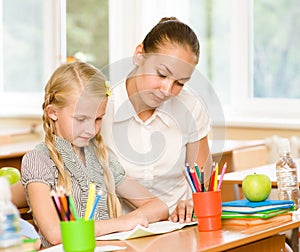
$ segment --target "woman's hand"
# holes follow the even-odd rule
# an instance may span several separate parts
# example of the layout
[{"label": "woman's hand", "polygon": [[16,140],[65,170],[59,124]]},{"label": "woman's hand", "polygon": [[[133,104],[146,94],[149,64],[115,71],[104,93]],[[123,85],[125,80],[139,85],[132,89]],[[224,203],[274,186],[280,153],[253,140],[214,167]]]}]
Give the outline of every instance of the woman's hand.
[{"label": "woman's hand", "polygon": [[193,200],[191,199],[187,199],[189,200],[182,200],[178,202],[176,207],[174,211],[171,214],[169,219],[174,222],[178,222],[183,223],[185,222],[188,223],[195,220],[193,217]]}]

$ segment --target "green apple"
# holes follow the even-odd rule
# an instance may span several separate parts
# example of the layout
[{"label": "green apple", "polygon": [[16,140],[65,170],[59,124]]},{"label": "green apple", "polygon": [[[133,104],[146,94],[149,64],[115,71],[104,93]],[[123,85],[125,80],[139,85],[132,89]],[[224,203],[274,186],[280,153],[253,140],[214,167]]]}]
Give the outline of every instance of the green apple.
[{"label": "green apple", "polygon": [[255,201],[257,202],[266,200],[270,194],[272,185],[271,184],[270,178],[266,175],[262,174],[254,174],[256,173],[248,175],[243,179],[242,184],[242,190],[245,197],[250,201]]},{"label": "green apple", "polygon": [[19,181],[20,181],[21,177],[21,175],[18,169],[13,167],[4,167],[0,169],[0,176],[3,176],[7,178],[10,184],[11,185]]}]

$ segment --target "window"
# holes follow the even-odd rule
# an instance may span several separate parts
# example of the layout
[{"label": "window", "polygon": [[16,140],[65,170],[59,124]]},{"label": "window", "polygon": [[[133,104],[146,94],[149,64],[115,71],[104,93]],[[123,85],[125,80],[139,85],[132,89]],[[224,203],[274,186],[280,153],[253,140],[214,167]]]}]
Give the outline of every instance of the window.
[{"label": "window", "polygon": [[67,56],[74,56],[90,63],[101,69],[108,64],[108,0],[91,0],[83,2],[82,0],[67,0],[66,5],[66,18],[67,52]]},{"label": "window", "polygon": [[43,99],[43,89],[49,77],[57,66],[66,60],[66,55],[71,56],[76,56],[93,64],[100,68],[108,64],[108,0],[92,0],[86,1],[83,5],[81,0],[32,0],[28,1],[16,0],[0,0],[0,112],[0,116],[4,117],[19,116],[40,116],[42,111],[41,107]]},{"label": "window", "polygon": [[146,34],[158,21],[162,16],[175,16],[181,20],[190,24],[197,34],[201,44],[201,54],[198,68],[210,81],[221,102],[226,115],[226,124],[251,125],[260,125],[265,126],[273,124],[279,127],[291,127],[299,125],[300,111],[296,108],[300,106],[299,93],[299,60],[300,46],[298,42],[299,32],[299,4],[297,0],[280,1],[262,0],[229,0],[219,1],[215,0],[201,1],[190,0],[183,2],[178,0],[168,1],[151,0],[151,5],[146,2],[134,1],[125,5],[119,0],[111,0],[112,4],[122,6],[118,9],[110,8],[110,20],[117,20],[119,24],[117,33],[115,25],[110,24],[110,31],[117,42],[122,41],[118,46],[110,42],[110,49],[113,53],[115,59],[131,56],[135,46],[140,43]]},{"label": "window", "polygon": [[58,55],[61,55],[60,50],[61,43],[58,40],[60,37],[58,25],[60,25],[58,14],[60,9],[56,1],[48,1],[32,0],[28,1],[16,0],[2,0],[0,3],[0,94],[0,116],[19,116],[36,114],[41,113],[42,93],[42,89],[50,73],[57,64],[61,60]]},{"label": "window", "polygon": [[0,116],[12,114],[17,115],[39,114],[42,100],[42,88],[56,66],[65,60],[65,56],[73,56],[84,59],[102,69],[107,64],[113,64],[127,57],[131,57],[136,45],[141,42],[148,31],[164,16],[175,16],[192,27],[198,35],[201,45],[201,54],[198,69],[210,81],[225,112],[228,126],[233,123],[250,125],[251,122],[264,124],[273,123],[283,126],[287,123],[299,123],[300,110],[296,109],[300,106],[299,65],[300,48],[299,39],[300,20],[299,15],[299,0],[222,0],[185,1],[177,0],[128,1],[120,0],[88,0],[83,5],[81,0],[31,0],[26,2],[19,0],[0,0],[0,103],[1,107]]},{"label": "window", "polygon": [[276,125],[279,127],[299,128],[300,111],[296,108],[300,105],[298,81],[300,77],[298,72],[299,62],[297,59],[300,53],[300,46],[297,42],[299,35],[295,31],[299,30],[300,26],[299,18],[295,17],[299,2],[294,0],[284,1],[273,1],[263,0],[243,1],[233,0],[233,8],[235,20],[232,25],[234,31],[232,57],[233,58],[231,68],[236,73],[232,74],[231,114],[240,121],[261,123],[264,126]]},{"label": "window", "polygon": [[300,73],[299,75],[300,64],[299,60],[300,54],[300,47],[299,43],[300,37],[299,31],[300,27],[299,10],[299,1],[295,0],[284,1],[260,0],[256,0],[253,4],[253,19],[252,23],[253,31],[253,89],[251,95],[258,98],[281,98],[300,99]]}]

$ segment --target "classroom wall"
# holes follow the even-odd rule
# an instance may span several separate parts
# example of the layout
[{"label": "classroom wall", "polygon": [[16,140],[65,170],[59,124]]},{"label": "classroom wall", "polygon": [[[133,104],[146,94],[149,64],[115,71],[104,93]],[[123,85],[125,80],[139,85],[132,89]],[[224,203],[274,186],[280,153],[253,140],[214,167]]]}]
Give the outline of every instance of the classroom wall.
[{"label": "classroom wall", "polygon": [[[26,141],[35,140],[41,138],[42,134],[42,123],[40,118],[0,118],[0,144],[6,143],[11,141],[14,142]],[[241,126],[226,126],[225,133],[225,138],[228,139],[240,140],[263,139],[276,135],[289,138],[292,136],[300,137],[300,129],[277,128],[273,127],[257,127],[253,126],[249,127]],[[31,130],[34,126],[34,131]]]},{"label": "classroom wall", "polygon": [[290,129],[270,128],[249,127],[245,127],[231,126],[227,127],[226,128],[226,138],[229,139],[262,139],[270,137],[274,135],[279,135],[277,136],[289,138],[292,136],[295,136],[300,137],[300,130]]},{"label": "classroom wall", "polygon": [[42,137],[42,122],[40,118],[0,118],[0,145],[3,144],[15,143],[20,142],[33,141],[40,140]]}]

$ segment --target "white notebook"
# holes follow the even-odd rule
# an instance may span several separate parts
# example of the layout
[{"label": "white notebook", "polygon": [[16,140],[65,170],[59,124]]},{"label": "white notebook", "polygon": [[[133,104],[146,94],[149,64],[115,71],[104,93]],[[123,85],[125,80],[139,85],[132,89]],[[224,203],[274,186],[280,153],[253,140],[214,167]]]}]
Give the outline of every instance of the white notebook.
[{"label": "white notebook", "polygon": [[133,230],[122,232],[113,233],[97,237],[96,240],[125,240],[130,239],[147,236],[161,234],[181,229],[186,226],[193,225],[197,224],[197,222],[186,223],[182,223],[169,221],[162,221],[160,222],[152,223],[146,228],[140,225],[137,225]]}]

